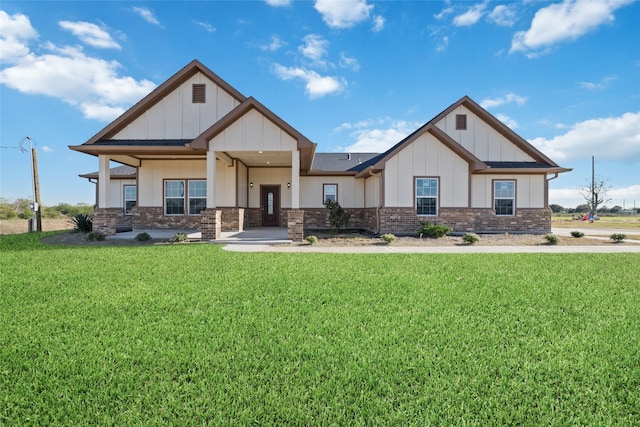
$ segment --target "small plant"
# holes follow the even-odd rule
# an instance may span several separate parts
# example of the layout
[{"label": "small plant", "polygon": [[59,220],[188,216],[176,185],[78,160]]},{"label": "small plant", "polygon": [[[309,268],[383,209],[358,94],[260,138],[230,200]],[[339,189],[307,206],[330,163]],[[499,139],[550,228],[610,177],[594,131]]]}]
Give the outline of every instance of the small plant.
[{"label": "small plant", "polygon": [[464,242],[472,245],[473,244],[479,242],[480,239],[479,238],[477,234],[473,233],[466,233],[462,238],[462,239]]},{"label": "small plant", "polygon": [[74,230],[78,232],[87,233],[92,232],[92,220],[90,216],[83,213],[81,213],[71,218],[72,221],[75,226]]},{"label": "small plant", "polygon": [[177,233],[173,236],[172,241],[175,242],[182,242],[187,241],[188,237],[186,233]]},{"label": "small plant", "polygon": [[87,240],[92,241],[104,241],[106,237],[104,234],[97,232],[90,232],[87,236]]},{"label": "small plant", "polygon": [[571,236],[575,238],[579,238],[584,237],[584,233],[579,231],[571,231]]},{"label": "small plant", "polygon": [[387,233],[380,236],[380,237],[385,243],[390,244],[396,240],[396,236],[395,235],[390,233]]},{"label": "small plant", "polygon": [[620,243],[627,238],[626,234],[622,233],[615,233],[610,235],[610,239],[614,241],[616,243]]},{"label": "small plant", "polygon": [[560,240],[558,236],[552,233],[549,233],[544,236],[546,240],[549,244],[555,245],[555,244],[559,243]]},{"label": "small plant", "polygon": [[148,241],[152,238],[151,237],[148,233],[144,232],[139,234],[134,238],[138,241]]},{"label": "small plant", "polygon": [[305,239],[308,243],[312,245],[318,242],[318,240],[317,236],[313,235],[309,235],[311,236],[307,236]]},{"label": "small plant", "polygon": [[329,222],[333,229],[335,234],[342,228],[347,226],[350,220],[351,215],[343,209],[337,201],[336,202],[329,200],[325,204],[326,208],[330,209],[329,218]]},{"label": "small plant", "polygon": [[419,232],[421,238],[424,236],[431,238],[441,238],[445,236],[451,232],[451,228],[449,227],[436,224],[430,224],[426,223],[428,224],[423,224]]}]

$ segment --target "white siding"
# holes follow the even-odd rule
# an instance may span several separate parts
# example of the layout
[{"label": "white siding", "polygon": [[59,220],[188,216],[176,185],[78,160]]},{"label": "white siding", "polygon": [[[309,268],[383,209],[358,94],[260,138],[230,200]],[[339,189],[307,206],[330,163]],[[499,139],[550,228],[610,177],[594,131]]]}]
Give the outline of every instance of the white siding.
[{"label": "white siding", "polygon": [[474,175],[472,179],[473,192],[472,199],[472,207],[477,208],[492,208],[493,204],[493,181],[498,180],[516,180],[516,208],[545,208],[545,198],[544,191],[546,183],[544,175]]},{"label": "white siding", "polygon": [[[499,133],[485,122],[463,106],[460,106],[435,124],[442,130],[466,149],[472,153],[482,161],[533,161],[532,158]],[[456,114],[465,114],[467,117],[467,130],[456,130]]]},{"label": "white siding", "polygon": [[380,185],[381,179],[380,175],[375,175],[365,179],[365,208],[378,207],[380,203]]},{"label": "white siding", "polygon": [[129,179],[125,180],[121,179],[111,179],[109,183],[110,183],[110,197],[109,206],[113,208],[124,208],[124,185],[136,185],[136,179]]},{"label": "white siding", "polygon": [[352,176],[324,176],[320,177],[308,176],[302,176],[300,179],[301,188],[300,197],[300,206],[302,209],[307,208],[320,208],[324,207],[323,198],[323,188],[324,184],[337,184],[338,188],[338,203],[344,208],[363,208],[365,205],[365,179],[356,179]]},{"label": "white siding", "polygon": [[257,111],[252,109],[245,114],[213,139],[210,144],[210,149],[216,151],[256,151],[260,150],[269,151],[292,151],[297,149],[297,141]]},{"label": "white siding", "polygon": [[[113,139],[194,139],[240,103],[201,73],[198,73],[191,78],[150,108],[134,121],[113,137]],[[206,103],[192,103],[192,84],[206,84]]]},{"label": "white siding", "polygon": [[415,203],[414,177],[439,177],[439,202],[441,207],[467,207],[468,203],[469,185],[468,179],[469,173],[468,163],[461,158],[430,134],[425,133],[386,162],[385,173],[384,205],[388,207],[413,207]]},{"label": "white siding", "polygon": [[260,201],[260,185],[280,185],[281,203],[282,208],[291,208],[291,189],[286,186],[291,180],[291,168],[249,168],[249,182],[253,182],[253,188],[249,188],[249,195],[248,206],[251,208],[258,208]]}]

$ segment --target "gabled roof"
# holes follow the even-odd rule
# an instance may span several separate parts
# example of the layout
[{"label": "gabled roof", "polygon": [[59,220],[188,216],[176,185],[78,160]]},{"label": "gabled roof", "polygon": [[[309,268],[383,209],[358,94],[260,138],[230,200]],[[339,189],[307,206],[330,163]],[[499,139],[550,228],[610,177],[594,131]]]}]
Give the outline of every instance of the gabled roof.
[{"label": "gabled roof", "polygon": [[222,118],[207,129],[194,139],[190,145],[191,149],[207,150],[209,141],[222,132],[251,110],[255,110],[261,114],[297,141],[298,149],[300,152],[300,159],[301,169],[308,171],[311,167],[315,152],[316,144],[312,142],[302,134],[254,98],[249,97]]},{"label": "gabled roof", "polygon": [[238,91],[216,74],[197,60],[194,60],[187,65],[175,74],[111,123],[82,145],[90,145],[102,140],[109,139],[127,126],[162,99],[169,94],[186,81],[199,72],[203,74],[239,102],[243,102],[246,98]]},{"label": "gabled roof", "polygon": [[364,164],[379,155],[379,153],[316,153],[312,167],[312,173],[323,172],[357,172],[362,168]]},{"label": "gabled roof", "polygon": [[[114,167],[110,169],[110,179],[136,179],[137,173],[137,169],[130,166],[124,165],[122,166]],[[90,173],[78,175],[82,178],[95,179],[99,179],[99,171]]]}]

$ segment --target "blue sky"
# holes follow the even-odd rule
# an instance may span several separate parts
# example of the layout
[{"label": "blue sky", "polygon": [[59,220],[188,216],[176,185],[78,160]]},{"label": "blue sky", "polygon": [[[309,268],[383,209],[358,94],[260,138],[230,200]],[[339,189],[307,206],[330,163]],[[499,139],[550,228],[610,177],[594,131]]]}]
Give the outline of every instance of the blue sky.
[{"label": "blue sky", "polygon": [[466,94],[472,98],[562,166],[575,169],[550,181],[550,202],[572,208],[585,202],[578,191],[591,177],[591,156],[595,156],[596,175],[611,187],[606,206],[640,206],[640,2],[626,0],[502,1],[289,1],[285,0],[185,2],[159,1],[4,1],[0,5],[0,197],[8,199],[32,197],[30,157],[15,147],[28,135],[37,147],[42,202],[46,205],[61,203],[94,203],[95,187],[77,175],[98,170],[97,158],[70,151],[66,146],[82,144],[128,108],[192,60],[196,58],[246,96],[253,96],[317,144],[319,152],[382,152]]}]

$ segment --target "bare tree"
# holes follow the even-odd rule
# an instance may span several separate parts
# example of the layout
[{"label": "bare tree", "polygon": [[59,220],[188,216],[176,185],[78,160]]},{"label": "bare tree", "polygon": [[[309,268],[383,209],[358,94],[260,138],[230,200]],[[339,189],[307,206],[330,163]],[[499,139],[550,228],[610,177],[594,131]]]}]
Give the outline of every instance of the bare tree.
[{"label": "bare tree", "polygon": [[596,178],[594,164],[594,158],[592,155],[592,170],[591,183],[587,182],[584,186],[578,189],[580,193],[587,202],[589,206],[591,215],[595,215],[598,207],[602,204],[611,200],[612,199],[606,199],[606,194],[612,188],[608,184],[607,180],[599,177]]}]

